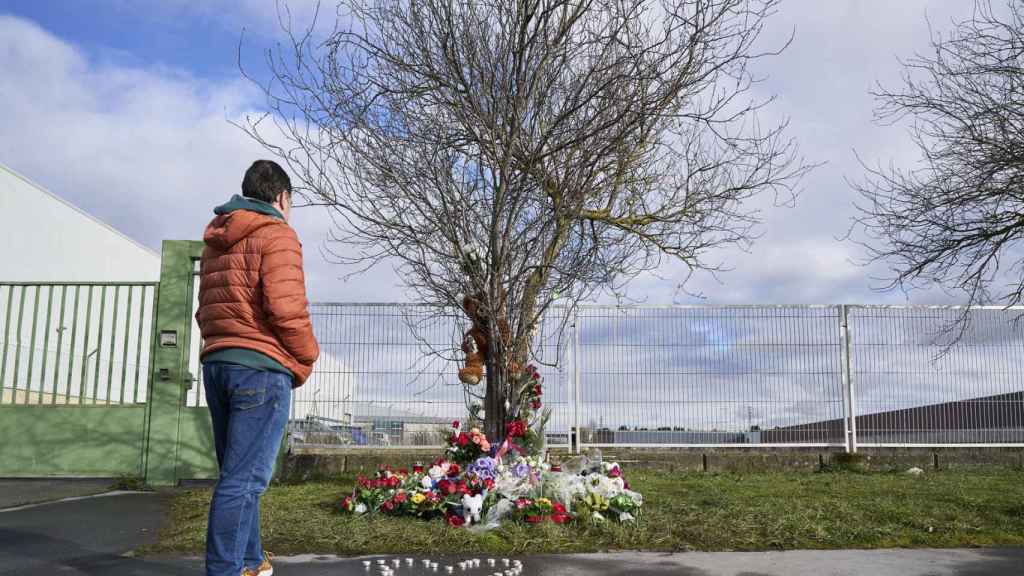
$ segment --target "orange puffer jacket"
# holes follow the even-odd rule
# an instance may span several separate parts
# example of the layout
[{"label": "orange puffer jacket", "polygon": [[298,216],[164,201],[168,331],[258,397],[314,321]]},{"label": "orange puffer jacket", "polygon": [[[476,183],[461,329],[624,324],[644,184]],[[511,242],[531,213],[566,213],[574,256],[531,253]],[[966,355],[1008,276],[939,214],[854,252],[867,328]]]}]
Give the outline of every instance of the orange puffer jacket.
[{"label": "orange puffer jacket", "polygon": [[284,221],[266,214],[240,209],[216,216],[206,229],[204,236],[206,246],[202,254],[199,305],[196,316],[204,341],[201,356],[228,348],[241,348],[257,351],[274,359],[294,374],[294,386],[299,386],[307,380],[319,355],[319,347],[312,330],[305,288],[301,246],[295,231]]}]

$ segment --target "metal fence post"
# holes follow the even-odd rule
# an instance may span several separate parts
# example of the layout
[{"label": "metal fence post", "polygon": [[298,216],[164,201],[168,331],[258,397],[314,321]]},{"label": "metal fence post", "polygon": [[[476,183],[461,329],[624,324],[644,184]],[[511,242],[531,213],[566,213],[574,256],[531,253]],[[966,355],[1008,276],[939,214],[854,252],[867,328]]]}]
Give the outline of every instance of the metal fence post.
[{"label": "metal fence post", "polygon": [[846,453],[857,453],[856,412],[854,390],[854,381],[851,369],[850,331],[848,321],[848,305],[840,305],[841,353],[841,365],[844,400],[844,423],[845,445]]},{"label": "metal fence post", "polygon": [[578,308],[573,311],[574,316],[573,323],[573,337],[574,341],[573,346],[574,392],[573,407],[573,433],[575,437],[575,450],[577,454],[581,453],[581,447],[582,437],[580,425],[581,396],[580,361],[579,345],[580,343],[579,327],[580,319]]}]

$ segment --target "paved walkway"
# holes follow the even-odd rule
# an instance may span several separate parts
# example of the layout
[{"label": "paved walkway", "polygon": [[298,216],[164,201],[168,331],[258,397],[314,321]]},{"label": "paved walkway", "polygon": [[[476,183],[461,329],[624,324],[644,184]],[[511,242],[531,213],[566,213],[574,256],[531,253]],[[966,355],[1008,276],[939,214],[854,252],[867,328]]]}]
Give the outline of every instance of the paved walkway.
[{"label": "paved walkway", "polygon": [[108,492],[112,484],[111,479],[0,479],[0,510],[16,506],[57,500],[65,498],[92,495]]},{"label": "paved walkway", "polygon": [[[130,551],[153,540],[160,527],[170,496],[156,493],[116,493],[109,495],[24,507],[0,512],[0,575],[39,576],[69,575],[140,576],[203,575],[203,562],[197,558],[133,558]],[[523,576],[575,576],[592,575],[625,576],[791,576],[798,575],[829,576],[1024,576],[1024,549],[981,550],[804,551],[751,553],[684,553],[678,554],[628,553],[522,557]],[[373,556],[362,558],[340,558],[325,556],[280,558],[275,562],[276,576],[380,576],[381,570],[364,567],[364,560],[376,565],[377,558],[392,562],[396,556]],[[430,559],[439,563],[438,572],[423,567],[421,557],[414,557],[413,567],[402,561],[393,576],[446,575],[445,566],[453,566],[455,574],[465,576],[490,576],[503,569],[502,558],[496,558],[496,567],[489,567],[484,556],[479,569],[460,570],[458,563],[472,557]]]}]

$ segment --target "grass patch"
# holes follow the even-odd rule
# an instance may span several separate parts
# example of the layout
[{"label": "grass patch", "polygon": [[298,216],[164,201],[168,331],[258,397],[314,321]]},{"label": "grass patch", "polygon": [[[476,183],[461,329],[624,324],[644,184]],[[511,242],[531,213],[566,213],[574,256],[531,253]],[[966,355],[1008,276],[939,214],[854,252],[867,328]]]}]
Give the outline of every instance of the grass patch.
[{"label": "grass patch", "polygon": [[[919,477],[896,473],[841,473],[675,474],[651,471],[634,471],[629,482],[646,497],[644,511],[637,524],[621,526],[610,523],[526,526],[508,523],[500,529],[480,535],[447,526],[444,522],[378,516],[354,517],[335,512],[335,503],[353,486],[354,476],[341,476],[336,481],[272,486],[262,500],[263,545],[278,554],[329,553],[344,555],[379,553],[486,553],[501,554],[589,552],[615,550],[683,551],[762,550],[902,547],[967,547],[1024,546],[1024,472],[1005,470],[929,472]],[[173,503],[171,516],[158,544],[145,551],[150,553],[203,551],[209,489],[185,491]]]}]

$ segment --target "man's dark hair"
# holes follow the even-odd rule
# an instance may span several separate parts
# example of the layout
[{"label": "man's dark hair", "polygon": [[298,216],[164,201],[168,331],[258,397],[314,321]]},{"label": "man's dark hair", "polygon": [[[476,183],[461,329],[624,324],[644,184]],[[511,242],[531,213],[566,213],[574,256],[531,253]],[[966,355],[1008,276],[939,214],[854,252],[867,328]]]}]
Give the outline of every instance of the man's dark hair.
[{"label": "man's dark hair", "polygon": [[286,191],[290,196],[292,188],[289,177],[283,169],[275,162],[268,160],[257,160],[247,169],[242,182],[242,190],[243,196],[270,203],[275,202],[279,194]]}]

